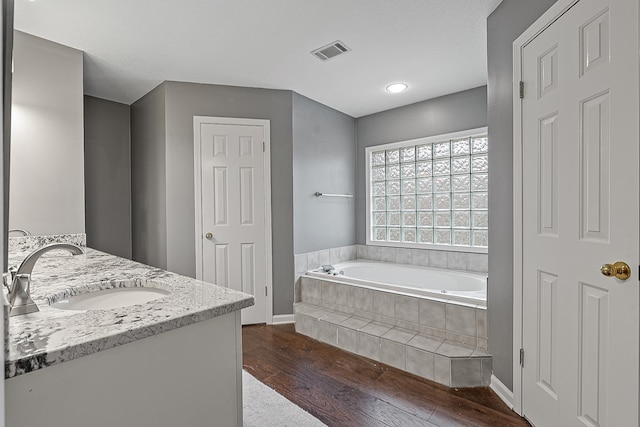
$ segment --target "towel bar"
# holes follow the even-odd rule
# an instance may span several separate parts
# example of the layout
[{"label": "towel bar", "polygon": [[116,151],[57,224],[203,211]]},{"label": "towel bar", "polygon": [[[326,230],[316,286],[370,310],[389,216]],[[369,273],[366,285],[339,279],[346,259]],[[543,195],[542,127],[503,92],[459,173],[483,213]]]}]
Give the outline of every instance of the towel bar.
[{"label": "towel bar", "polygon": [[328,193],[316,192],[315,195],[317,197],[322,197],[320,196],[329,197],[338,197],[353,198],[353,195],[351,194],[332,194]]}]

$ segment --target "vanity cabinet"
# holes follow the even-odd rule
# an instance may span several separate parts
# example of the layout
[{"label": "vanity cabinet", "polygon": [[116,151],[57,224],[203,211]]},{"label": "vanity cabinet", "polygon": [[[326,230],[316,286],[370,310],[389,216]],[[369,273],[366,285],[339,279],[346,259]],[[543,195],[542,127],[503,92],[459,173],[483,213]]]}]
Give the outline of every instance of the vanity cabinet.
[{"label": "vanity cabinet", "polygon": [[6,425],[13,427],[68,427],[72,426],[111,427],[242,426],[242,394],[241,390],[242,350],[240,311],[230,313],[74,359],[10,378],[5,381],[6,411]]}]

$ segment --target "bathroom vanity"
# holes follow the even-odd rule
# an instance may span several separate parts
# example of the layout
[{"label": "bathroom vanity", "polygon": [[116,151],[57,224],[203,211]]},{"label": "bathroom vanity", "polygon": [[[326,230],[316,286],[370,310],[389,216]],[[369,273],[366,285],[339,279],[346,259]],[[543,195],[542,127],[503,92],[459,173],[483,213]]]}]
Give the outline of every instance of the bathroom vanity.
[{"label": "bathroom vanity", "polygon": [[[9,318],[7,352],[5,359],[6,424],[13,427],[45,425],[50,426],[209,426],[242,426],[242,404],[241,381],[242,359],[240,309],[253,305],[252,296],[168,272],[87,248],[84,255],[71,256],[63,253],[42,257],[36,264],[32,277],[31,295],[41,311]],[[121,287],[156,288],[161,293],[149,302],[126,306],[116,302],[113,308],[72,310],[51,306],[75,295],[109,289],[118,294]],[[12,251],[8,265],[17,265],[29,252]]]}]

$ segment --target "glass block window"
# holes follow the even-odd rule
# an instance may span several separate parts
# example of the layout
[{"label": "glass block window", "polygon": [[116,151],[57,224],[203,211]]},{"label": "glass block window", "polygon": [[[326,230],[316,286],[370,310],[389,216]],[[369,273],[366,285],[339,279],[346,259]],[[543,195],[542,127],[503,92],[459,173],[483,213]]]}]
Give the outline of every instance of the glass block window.
[{"label": "glass block window", "polygon": [[465,247],[488,248],[488,138],[485,129],[480,133],[457,134],[451,138],[431,138],[403,143],[397,143],[373,147],[367,150],[369,171],[368,192],[370,199],[369,238],[371,243],[400,243],[409,246],[435,245]]}]

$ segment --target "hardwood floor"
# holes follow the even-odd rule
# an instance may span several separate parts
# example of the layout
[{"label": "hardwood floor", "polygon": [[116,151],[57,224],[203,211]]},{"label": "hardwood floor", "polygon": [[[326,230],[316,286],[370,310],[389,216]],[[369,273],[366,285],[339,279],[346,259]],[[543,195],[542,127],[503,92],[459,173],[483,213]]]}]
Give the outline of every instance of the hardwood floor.
[{"label": "hardwood floor", "polygon": [[489,388],[451,389],[396,369],[328,345],[296,333],[292,324],[274,326],[256,325],[243,327],[243,367],[252,375],[316,417],[329,426],[396,426],[400,427],[423,426],[451,427],[456,426],[490,426],[494,427],[530,425],[507,407]]}]

